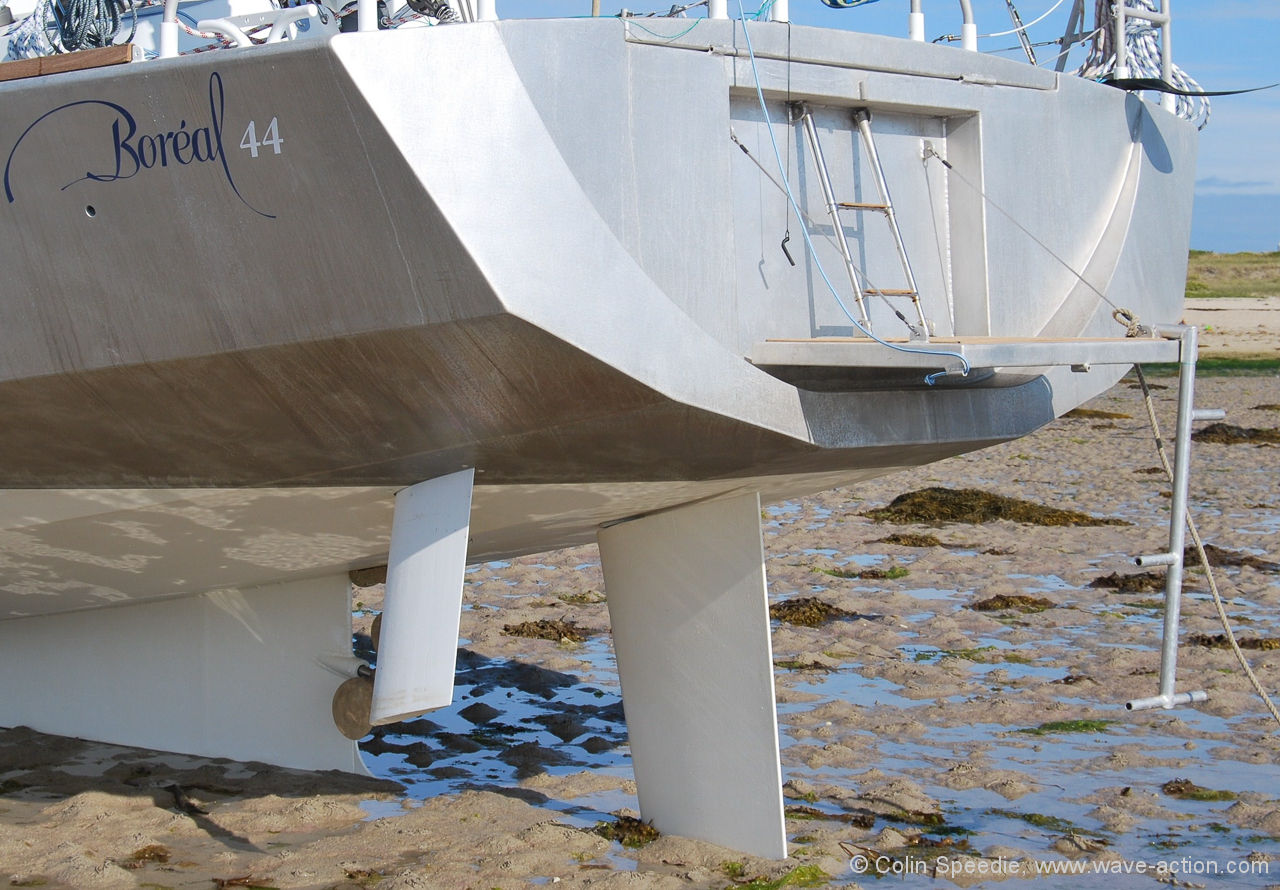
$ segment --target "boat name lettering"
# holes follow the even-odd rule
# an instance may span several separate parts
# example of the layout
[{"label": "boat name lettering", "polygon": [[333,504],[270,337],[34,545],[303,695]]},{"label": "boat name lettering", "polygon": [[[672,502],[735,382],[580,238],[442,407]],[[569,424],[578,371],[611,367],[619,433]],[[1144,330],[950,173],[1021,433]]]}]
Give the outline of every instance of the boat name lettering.
[{"label": "boat name lettering", "polygon": [[4,169],[4,191],[9,204],[15,201],[11,179],[13,159],[24,140],[43,120],[74,108],[88,106],[104,107],[116,112],[104,140],[110,145],[110,163],[97,172],[90,170],[63,186],[62,191],[84,181],[107,183],[130,179],[147,170],[175,166],[184,167],[194,164],[218,164],[228,185],[239,200],[256,213],[267,218],[276,217],[255,207],[242,195],[231,171],[223,141],[226,97],[221,76],[215,71],[209,75],[209,125],[189,128],[187,120],[181,119],[178,129],[156,133],[139,133],[137,118],[121,104],[99,99],[80,100],[59,106],[43,114],[27,127],[12,148]]}]

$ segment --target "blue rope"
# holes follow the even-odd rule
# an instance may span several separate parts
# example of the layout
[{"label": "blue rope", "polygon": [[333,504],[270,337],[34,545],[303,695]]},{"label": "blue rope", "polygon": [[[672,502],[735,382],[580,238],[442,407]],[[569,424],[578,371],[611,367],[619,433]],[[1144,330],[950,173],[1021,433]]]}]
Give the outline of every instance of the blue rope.
[{"label": "blue rope", "polygon": [[641,25],[633,16],[622,20],[628,25],[639,29],[669,42],[680,38],[688,34],[696,28],[703,20],[702,18],[695,18],[692,24],[675,35],[665,35]]}]

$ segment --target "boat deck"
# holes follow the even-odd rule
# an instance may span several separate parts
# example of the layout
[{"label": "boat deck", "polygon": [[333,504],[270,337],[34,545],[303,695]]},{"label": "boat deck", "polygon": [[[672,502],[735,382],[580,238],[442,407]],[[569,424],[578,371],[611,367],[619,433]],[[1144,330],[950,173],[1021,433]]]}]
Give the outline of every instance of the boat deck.
[{"label": "boat deck", "polygon": [[1180,341],[1157,338],[1024,338],[975,336],[971,337],[935,337],[926,342],[886,338],[883,342],[864,337],[830,337],[807,339],[770,339],[753,345],[749,360],[758,367],[819,367],[921,369],[960,369],[957,356],[963,357],[971,368],[1029,368],[1055,366],[1110,365],[1179,361]]}]

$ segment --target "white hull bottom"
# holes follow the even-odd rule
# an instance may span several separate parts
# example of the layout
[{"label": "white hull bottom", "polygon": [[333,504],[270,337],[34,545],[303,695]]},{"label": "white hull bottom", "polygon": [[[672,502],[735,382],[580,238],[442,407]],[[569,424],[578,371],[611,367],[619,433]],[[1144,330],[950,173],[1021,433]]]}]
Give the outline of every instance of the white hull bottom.
[{"label": "white hull bottom", "polygon": [[[0,669],[10,683],[0,718],[8,724],[116,743],[304,768],[364,771],[356,745],[337,731],[330,705],[341,678],[327,666],[351,659],[350,580],[345,573],[295,581],[0,622]],[[661,829],[773,858],[787,856],[759,493],[751,492],[671,509],[609,526],[598,534],[642,815]],[[432,581],[462,571],[467,551],[455,544],[471,493],[468,471],[421,484],[397,498],[376,692],[398,703],[388,720],[450,703],[457,634],[457,592]],[[420,620],[394,621],[393,594],[401,617],[422,605]],[[449,595],[453,614],[437,606]],[[727,751],[720,743],[727,735],[736,741]]]}]

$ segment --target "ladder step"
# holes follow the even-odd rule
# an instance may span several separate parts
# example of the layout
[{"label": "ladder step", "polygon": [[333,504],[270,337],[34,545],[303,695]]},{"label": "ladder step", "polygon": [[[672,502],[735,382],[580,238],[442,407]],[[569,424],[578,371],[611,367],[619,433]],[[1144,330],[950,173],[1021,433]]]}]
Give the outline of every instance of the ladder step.
[{"label": "ladder step", "polygon": [[866,210],[883,212],[887,212],[889,208],[887,204],[852,202],[838,202],[836,206],[840,209],[851,210]]},{"label": "ladder step", "polygon": [[864,293],[888,296],[915,296],[918,294],[914,291],[909,289],[887,289],[867,288]]}]

